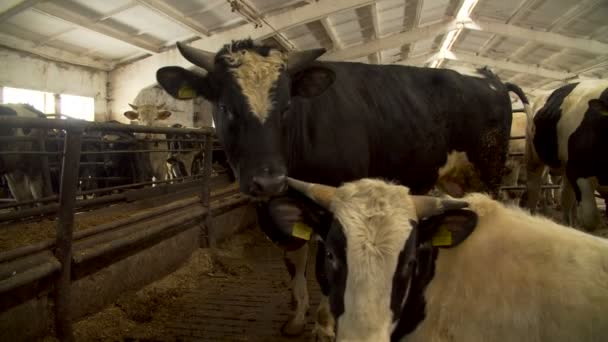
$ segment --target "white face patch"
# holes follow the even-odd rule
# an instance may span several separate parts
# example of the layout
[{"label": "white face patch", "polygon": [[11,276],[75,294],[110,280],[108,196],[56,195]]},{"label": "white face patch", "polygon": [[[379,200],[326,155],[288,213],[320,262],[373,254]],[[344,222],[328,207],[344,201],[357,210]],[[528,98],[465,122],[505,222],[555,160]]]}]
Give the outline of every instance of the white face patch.
[{"label": "white face patch", "polygon": [[337,190],[332,202],[332,211],[341,224],[347,241],[346,258],[348,267],[344,298],[344,313],[338,317],[338,340],[379,341],[389,341],[392,330],[393,313],[390,306],[393,280],[397,268],[399,256],[412,229],[409,219],[416,219],[415,208],[407,188],[390,184],[377,180],[367,179],[346,184]]},{"label": "white face patch", "polygon": [[281,69],[286,65],[285,55],[278,51],[272,50],[267,57],[262,56],[252,51],[244,50],[227,55],[227,58],[233,63],[239,65],[237,68],[231,69],[251,109],[256,117],[263,123],[267,118],[273,106],[271,98],[271,91],[279,77]]}]

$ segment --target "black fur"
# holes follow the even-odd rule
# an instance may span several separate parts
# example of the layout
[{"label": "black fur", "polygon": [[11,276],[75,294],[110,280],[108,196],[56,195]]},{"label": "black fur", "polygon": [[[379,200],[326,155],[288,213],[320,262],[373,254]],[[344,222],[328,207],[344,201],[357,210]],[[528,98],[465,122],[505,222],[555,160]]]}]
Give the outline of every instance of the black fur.
[{"label": "black fur", "polygon": [[[585,113],[582,121],[578,128],[573,132],[568,141],[568,153],[569,159],[566,166],[566,175],[569,181],[573,186],[577,201],[581,201],[581,193],[575,179],[582,178],[597,177],[600,185],[608,185],[608,116],[605,112],[589,107]],[[600,94],[599,100],[604,103],[608,103],[608,88]]]},{"label": "black fur", "polygon": [[562,116],[561,107],[564,100],[574,89],[580,83],[572,83],[557,89],[550,95],[545,104],[536,114],[534,118],[534,123],[536,131],[533,142],[540,159],[549,166],[556,168],[561,165],[558,154],[557,129],[557,124]]}]

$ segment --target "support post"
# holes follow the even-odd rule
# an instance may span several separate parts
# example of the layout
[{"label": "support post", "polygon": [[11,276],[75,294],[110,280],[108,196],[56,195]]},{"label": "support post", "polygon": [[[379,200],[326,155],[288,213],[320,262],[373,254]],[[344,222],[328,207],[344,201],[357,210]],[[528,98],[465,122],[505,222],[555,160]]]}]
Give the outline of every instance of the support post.
[{"label": "support post", "polygon": [[83,130],[76,128],[67,131],[64,146],[64,152],[63,165],[61,174],[60,205],[56,236],[56,246],[55,255],[61,264],[61,269],[55,285],[55,326],[56,336],[63,342],[74,342],[74,337],[72,327],[70,307],[72,246],[73,228],[79,165],[81,148],[81,143]]},{"label": "support post", "polygon": [[202,248],[209,247],[209,233],[211,225],[210,193],[211,191],[210,186],[212,166],[213,138],[212,134],[206,134],[205,138],[204,149],[203,181],[201,199],[203,207],[207,210],[205,214],[203,224],[201,225],[202,229],[200,239],[200,244]]}]

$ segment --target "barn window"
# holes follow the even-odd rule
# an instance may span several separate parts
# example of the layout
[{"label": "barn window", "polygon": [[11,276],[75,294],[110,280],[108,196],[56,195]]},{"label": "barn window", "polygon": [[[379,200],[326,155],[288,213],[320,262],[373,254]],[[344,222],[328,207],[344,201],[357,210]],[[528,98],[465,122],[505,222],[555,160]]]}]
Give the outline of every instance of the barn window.
[{"label": "barn window", "polygon": [[94,115],[95,111],[94,106],[94,98],[90,97],[78,96],[74,95],[60,94],[60,111],[62,114],[73,118],[86,120],[89,121],[94,121]]},{"label": "barn window", "polygon": [[38,110],[45,113],[55,113],[55,103],[54,94],[52,93],[45,92],[27,89],[7,87],[2,87],[2,104],[15,103],[26,103],[31,105]]}]

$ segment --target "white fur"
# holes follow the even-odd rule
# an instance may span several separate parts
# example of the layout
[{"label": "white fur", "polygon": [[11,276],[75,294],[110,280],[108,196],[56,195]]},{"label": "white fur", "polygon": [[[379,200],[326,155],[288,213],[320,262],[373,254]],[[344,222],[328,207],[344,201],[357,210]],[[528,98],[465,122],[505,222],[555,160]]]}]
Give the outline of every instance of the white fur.
[{"label": "white fur", "polygon": [[285,65],[286,60],[284,55],[280,52],[272,49],[268,57],[264,57],[252,51],[243,50],[232,54],[228,57],[239,66],[233,69],[233,73],[254,115],[264,124],[273,107],[273,103],[271,100],[271,91],[280,75],[280,71]]},{"label": "white fur", "polygon": [[415,209],[407,188],[391,185],[381,181],[368,179],[346,184],[337,190],[332,203],[332,211],[343,226],[348,248],[346,252],[348,272],[344,297],[345,313],[338,318],[337,341],[388,341],[393,317],[390,307],[390,294],[392,290],[392,278],[397,266],[398,257],[412,228],[409,223],[409,218],[415,217]]},{"label": "white fur", "polygon": [[[463,198],[480,218],[475,230],[462,244],[450,249],[440,249],[436,262],[435,275],[425,291],[426,305],[426,319],[403,341],[533,341],[605,341],[608,333],[608,241],[557,224],[547,219],[533,216],[516,207],[507,207],[483,194],[470,194]],[[407,188],[373,180],[363,180],[347,184],[338,189],[330,208],[342,224],[347,240],[348,276],[345,297],[345,312],[338,320],[338,341],[389,341],[391,325],[390,294],[397,258],[411,230],[409,219],[416,219],[415,209]]]}]

